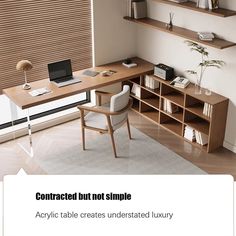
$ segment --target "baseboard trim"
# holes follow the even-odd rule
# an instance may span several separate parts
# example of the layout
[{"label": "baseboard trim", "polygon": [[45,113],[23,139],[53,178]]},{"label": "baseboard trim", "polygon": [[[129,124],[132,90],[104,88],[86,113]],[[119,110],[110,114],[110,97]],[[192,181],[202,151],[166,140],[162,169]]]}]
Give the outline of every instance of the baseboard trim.
[{"label": "baseboard trim", "polygon": [[[53,117],[53,118],[49,116],[46,120],[39,122],[41,121],[32,121],[32,132],[34,133],[51,127],[67,122],[80,118],[80,114],[79,111],[74,111],[69,112],[66,114],[60,115],[56,117]],[[13,138],[18,138],[24,136],[28,134],[28,130],[26,126],[27,126],[25,123],[24,125],[20,125],[17,127],[15,127],[15,131],[13,131],[13,128],[8,132],[0,136],[0,143],[3,143],[15,139]]]},{"label": "baseboard trim", "polygon": [[235,153],[236,153],[236,146],[226,141],[225,140],[223,146],[227,149]]}]

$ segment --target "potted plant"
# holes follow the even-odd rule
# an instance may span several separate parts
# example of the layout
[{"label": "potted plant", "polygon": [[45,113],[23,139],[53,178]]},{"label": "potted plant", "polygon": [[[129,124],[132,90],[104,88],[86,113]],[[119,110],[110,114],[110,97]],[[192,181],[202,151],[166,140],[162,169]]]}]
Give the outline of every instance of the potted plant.
[{"label": "potted plant", "polygon": [[[189,40],[186,40],[185,43],[189,46],[191,51],[194,51],[200,54],[201,58],[201,60],[196,69],[197,70],[187,70],[186,72],[192,75],[194,75],[196,76],[195,87],[195,93],[197,94],[201,94],[201,85],[204,74],[207,68],[212,67],[218,68],[219,69],[226,64],[225,63],[225,62],[221,60],[209,60],[208,58],[209,54],[205,47],[202,46],[197,43],[194,42]],[[206,94],[209,95],[210,95],[210,91],[209,90],[205,90],[207,91]]]}]

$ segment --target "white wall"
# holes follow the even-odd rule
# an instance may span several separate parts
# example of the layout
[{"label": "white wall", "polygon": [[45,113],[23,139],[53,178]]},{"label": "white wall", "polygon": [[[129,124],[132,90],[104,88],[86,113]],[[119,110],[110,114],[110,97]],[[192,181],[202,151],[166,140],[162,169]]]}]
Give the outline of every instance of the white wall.
[{"label": "white wall", "polygon": [[126,7],[125,0],[93,0],[94,4],[94,27],[95,61],[95,65],[100,65],[106,63],[124,59],[124,58],[134,56],[136,55],[136,33],[135,27],[126,23],[123,19],[126,11]]},{"label": "white wall", "polygon": [[[190,51],[184,42],[183,38],[178,37],[153,29],[146,28],[142,26],[138,26],[137,41],[137,54],[138,56],[156,64],[161,62],[174,67],[178,73],[183,73],[187,69],[194,69],[200,59],[198,55]],[[207,87],[214,91],[227,97],[230,99],[226,133],[224,146],[236,152],[236,91],[236,46],[228,49],[220,50],[208,47],[210,58],[224,60],[227,64],[221,71],[214,68],[209,69],[205,74],[203,83],[203,87]],[[173,23],[176,25],[196,31],[211,31],[224,38],[230,41],[236,42],[236,29],[235,24],[236,20],[236,16],[225,18],[218,17],[200,13],[172,6],[166,5],[150,0],[148,2],[148,14],[150,18],[168,22],[168,16],[169,12],[175,13]],[[236,11],[236,1],[225,0],[223,6]]]},{"label": "white wall", "polygon": [[[126,11],[126,7],[125,0],[93,0],[94,24],[94,36],[95,58],[95,65],[100,65],[124,59],[124,58],[131,57],[136,55],[136,31],[134,25],[129,25],[122,19]],[[101,90],[116,93],[121,90],[121,83],[118,84],[98,89]],[[95,102],[94,92],[91,95],[91,100],[94,104]]]}]

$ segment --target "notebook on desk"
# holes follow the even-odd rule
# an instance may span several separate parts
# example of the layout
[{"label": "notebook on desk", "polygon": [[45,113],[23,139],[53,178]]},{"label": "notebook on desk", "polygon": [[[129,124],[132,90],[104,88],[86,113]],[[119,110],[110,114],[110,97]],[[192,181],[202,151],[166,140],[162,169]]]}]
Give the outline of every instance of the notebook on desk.
[{"label": "notebook on desk", "polygon": [[63,87],[68,85],[77,83],[81,82],[80,78],[76,77],[75,79],[72,74],[71,60],[69,59],[67,60],[65,60],[53,63],[48,64],[48,69],[49,77],[50,81],[54,83],[59,87]]}]

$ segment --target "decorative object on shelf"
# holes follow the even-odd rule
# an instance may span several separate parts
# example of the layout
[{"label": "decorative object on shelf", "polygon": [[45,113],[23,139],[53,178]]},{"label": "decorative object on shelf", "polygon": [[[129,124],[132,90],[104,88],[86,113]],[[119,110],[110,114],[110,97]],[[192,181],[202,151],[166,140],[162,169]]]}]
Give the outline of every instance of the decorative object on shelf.
[{"label": "decorative object on shelf", "polygon": [[[226,64],[225,63],[225,62],[221,60],[209,60],[207,59],[209,55],[209,54],[205,47],[202,46],[192,41],[188,40],[186,40],[185,43],[189,46],[191,51],[195,51],[199,53],[201,56],[201,60],[197,68],[201,69],[199,70],[187,70],[186,72],[192,75],[194,75],[196,76],[195,87],[196,88],[195,91],[196,94],[201,94],[202,92],[201,90],[202,80],[205,72],[208,67],[214,67],[219,69]],[[206,95],[210,95],[211,94],[210,90],[206,90]]]},{"label": "decorative object on shelf", "polygon": [[212,2],[212,9],[218,9],[219,7],[219,0],[211,0]]},{"label": "decorative object on shelf", "polygon": [[170,12],[169,15],[170,20],[169,23],[166,24],[166,28],[169,30],[172,30],[173,26],[173,21],[174,13]]},{"label": "decorative object on shelf", "polygon": [[26,90],[32,89],[31,88],[31,87],[29,83],[27,82],[27,78],[26,71],[28,71],[32,69],[33,67],[32,63],[30,61],[26,60],[22,60],[18,62],[16,66],[16,69],[19,70],[23,71],[24,73],[25,84],[23,85],[23,89]]},{"label": "decorative object on shelf", "polygon": [[213,33],[211,32],[199,32],[197,33],[200,40],[205,41],[213,41],[213,40],[215,37]]},{"label": "decorative object on shelf", "polygon": [[161,79],[166,80],[172,80],[174,77],[174,68],[171,67],[161,63],[160,63],[154,66],[154,75],[161,78]]}]

